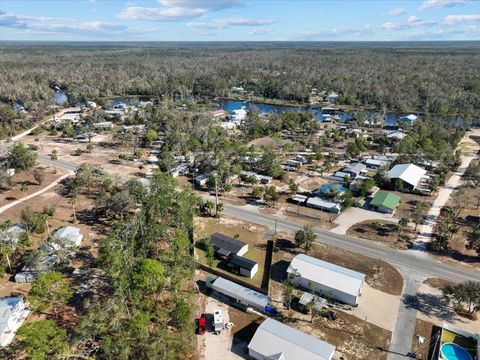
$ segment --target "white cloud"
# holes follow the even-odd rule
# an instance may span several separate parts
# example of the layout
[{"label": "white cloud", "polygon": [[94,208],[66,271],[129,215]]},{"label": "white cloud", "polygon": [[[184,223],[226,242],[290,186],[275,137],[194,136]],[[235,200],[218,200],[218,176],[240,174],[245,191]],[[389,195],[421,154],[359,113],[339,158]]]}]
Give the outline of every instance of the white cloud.
[{"label": "white cloud", "polygon": [[422,21],[423,20],[414,15],[410,16],[407,20],[407,22],[411,24],[418,23]]},{"label": "white cloud", "polygon": [[172,21],[198,17],[203,15],[207,12],[203,9],[193,8],[171,7],[165,8],[156,8],[134,7],[128,7],[117,17],[124,19],[142,20],[161,21]]},{"label": "white cloud", "polygon": [[111,23],[96,21],[92,22],[76,23],[69,19],[24,16],[0,11],[0,27],[4,27],[20,29],[31,34],[66,34],[74,36],[102,36],[106,37],[129,36],[133,36],[158,31],[158,29],[145,29],[131,28],[123,24]]},{"label": "white cloud", "polygon": [[232,0],[230,1],[224,0],[159,0],[159,3],[164,7],[149,7],[129,6],[122,11],[118,16],[119,18],[126,19],[140,20],[161,21],[175,21],[196,18],[207,14],[208,13],[221,10],[228,8],[237,7],[244,4],[245,0]]},{"label": "white cloud", "polygon": [[399,16],[404,14],[405,13],[405,9],[402,7],[398,7],[394,8],[389,11],[389,15],[394,16]]},{"label": "white cloud", "polygon": [[465,15],[450,15],[445,17],[443,21],[443,23],[447,24],[448,25],[454,25],[458,23],[465,22],[467,22],[480,21],[480,14],[467,14]]},{"label": "white cloud", "polygon": [[471,2],[471,0],[424,0],[423,4],[420,6],[420,10],[425,10],[433,8],[440,8],[451,7],[459,5],[463,5],[467,4]]},{"label": "white cloud", "polygon": [[217,19],[210,22],[193,22],[187,23],[188,26],[197,28],[214,29],[222,29],[235,26],[243,26],[247,27],[252,26],[263,26],[272,24],[275,21],[272,19],[252,19],[244,18],[238,17],[240,18],[235,18]]},{"label": "white cloud", "polygon": [[272,30],[256,28],[249,31],[248,34],[252,36],[257,36],[266,35],[272,32],[270,31]]}]

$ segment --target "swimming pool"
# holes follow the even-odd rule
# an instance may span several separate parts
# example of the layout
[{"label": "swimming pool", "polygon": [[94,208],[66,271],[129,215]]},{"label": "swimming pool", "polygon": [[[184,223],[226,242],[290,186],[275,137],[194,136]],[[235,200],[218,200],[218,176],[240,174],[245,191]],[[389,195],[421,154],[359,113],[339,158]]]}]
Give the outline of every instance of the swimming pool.
[{"label": "swimming pool", "polygon": [[456,344],[452,343],[446,343],[441,346],[441,358],[444,360],[473,360],[470,354],[463,348]]}]

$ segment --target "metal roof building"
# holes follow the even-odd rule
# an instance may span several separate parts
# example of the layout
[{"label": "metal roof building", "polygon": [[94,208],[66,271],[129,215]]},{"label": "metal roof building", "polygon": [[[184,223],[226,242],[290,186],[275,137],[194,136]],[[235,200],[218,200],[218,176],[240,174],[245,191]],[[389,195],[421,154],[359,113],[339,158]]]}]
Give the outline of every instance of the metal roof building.
[{"label": "metal roof building", "polygon": [[238,302],[238,303],[257,308],[259,310],[264,311],[266,307],[271,300],[269,296],[260,293],[251,289],[245,287],[233,282],[220,277],[218,277],[209,282],[207,279],[207,286],[216,291],[220,293],[228,296],[232,298]]},{"label": "metal roof building", "polygon": [[56,238],[63,239],[67,240],[71,245],[72,246],[79,246],[84,236],[80,233],[80,229],[70,226],[66,226],[68,227],[63,227],[57,230],[53,236]]},{"label": "metal roof building", "polygon": [[19,329],[31,310],[26,309],[25,303],[22,297],[16,296],[11,296],[9,297],[0,298],[0,346],[4,347],[10,344],[15,336],[15,332]]},{"label": "metal roof building", "polygon": [[359,295],[360,296],[366,275],[328,262],[324,261],[302,254],[294,257],[287,271],[290,279],[299,287],[310,290],[323,296],[332,298],[349,305],[356,306]]},{"label": "metal roof building", "polygon": [[228,261],[228,266],[234,269],[238,274],[252,278],[254,277],[258,270],[258,264],[256,261],[237,255],[233,255]]},{"label": "metal roof building", "polygon": [[335,351],[335,346],[283,324],[281,322],[268,318],[258,328],[248,346],[249,355],[255,359],[260,360],[268,360],[272,359],[281,360],[331,360]]},{"label": "metal roof building", "polygon": [[306,202],[306,206],[309,207],[327,211],[335,213],[340,213],[341,209],[341,208],[340,204],[317,197],[310,197]]},{"label": "metal roof building", "polygon": [[387,174],[387,178],[392,179],[400,179],[411,186],[414,190],[417,187],[420,181],[426,174],[426,170],[413,164],[396,164]]},{"label": "metal roof building", "polygon": [[210,240],[211,244],[214,248],[217,254],[223,257],[227,257],[233,254],[241,256],[245,254],[248,250],[248,244],[244,242],[239,240],[220,233],[215,233],[210,236]]}]

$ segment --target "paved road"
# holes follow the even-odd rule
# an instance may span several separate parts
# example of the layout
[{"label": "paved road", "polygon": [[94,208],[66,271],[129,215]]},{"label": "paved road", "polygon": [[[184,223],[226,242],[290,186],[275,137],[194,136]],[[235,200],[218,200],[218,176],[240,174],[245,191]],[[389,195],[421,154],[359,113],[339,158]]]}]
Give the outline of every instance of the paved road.
[{"label": "paved road", "polygon": [[[415,275],[426,277],[437,277],[453,281],[480,280],[480,272],[465,270],[436,261],[428,257],[424,258],[419,258],[403,251],[392,249],[370,241],[351,237],[339,234],[334,234],[326,230],[316,228],[315,231],[317,233],[319,242],[334,246],[372,257],[378,258]],[[302,228],[302,225],[288,220],[276,218],[270,215],[262,214],[256,212],[254,207],[242,207],[225,204],[224,214],[271,228],[275,228],[275,222],[278,231],[284,231],[290,233]]]},{"label": "paved road", "polygon": [[416,322],[417,311],[414,306],[410,306],[410,301],[417,293],[421,285],[422,279],[417,277],[412,278],[408,276],[404,278],[405,282],[399,307],[395,327],[393,331],[389,349],[388,360],[405,360],[405,355],[411,348]]},{"label": "paved road", "polygon": [[[480,272],[465,270],[436,261],[428,257],[424,257],[420,258],[406,252],[389,248],[367,240],[355,238],[340,234],[335,234],[323,229],[316,228],[315,231],[317,233],[319,242],[348,250],[353,252],[380,259],[389,263],[413,275],[425,277],[438,277],[447,280],[461,282],[469,280],[473,280],[480,281]],[[236,206],[228,204],[224,204],[225,209],[223,213],[236,218],[247,221],[273,229],[276,227],[277,231],[283,231],[289,233],[293,233],[297,230],[302,228],[302,225],[292,221],[278,218],[273,216],[259,213],[255,206]],[[60,160],[53,161],[47,156],[40,155],[37,160],[43,163],[72,171],[77,169],[78,165]]]}]

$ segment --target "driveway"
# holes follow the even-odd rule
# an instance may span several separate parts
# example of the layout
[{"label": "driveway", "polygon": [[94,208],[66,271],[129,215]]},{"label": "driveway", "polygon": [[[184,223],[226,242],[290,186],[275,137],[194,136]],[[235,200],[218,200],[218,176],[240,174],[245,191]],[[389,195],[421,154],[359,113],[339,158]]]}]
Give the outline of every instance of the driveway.
[{"label": "driveway", "polygon": [[357,223],[369,220],[385,220],[396,223],[398,222],[398,219],[393,218],[393,214],[384,214],[360,208],[353,207],[346,210],[339,215],[334,221],[338,226],[330,230],[332,232],[338,234],[346,234],[349,228]]},{"label": "driveway", "polygon": [[[204,360],[243,360],[246,358],[236,353],[242,354],[241,349],[233,348],[233,329],[224,329],[218,336],[208,331],[205,335],[205,353]],[[221,309],[224,322],[227,323],[229,320],[228,306],[212,298],[208,298],[206,302],[205,312],[211,314],[217,309]]]},{"label": "driveway", "polygon": [[378,326],[384,329],[391,331],[394,329],[396,321],[398,309],[400,302],[400,296],[392,295],[382,292],[371,287],[366,283],[364,283],[362,292],[358,302],[358,306],[349,312],[354,316]]}]

